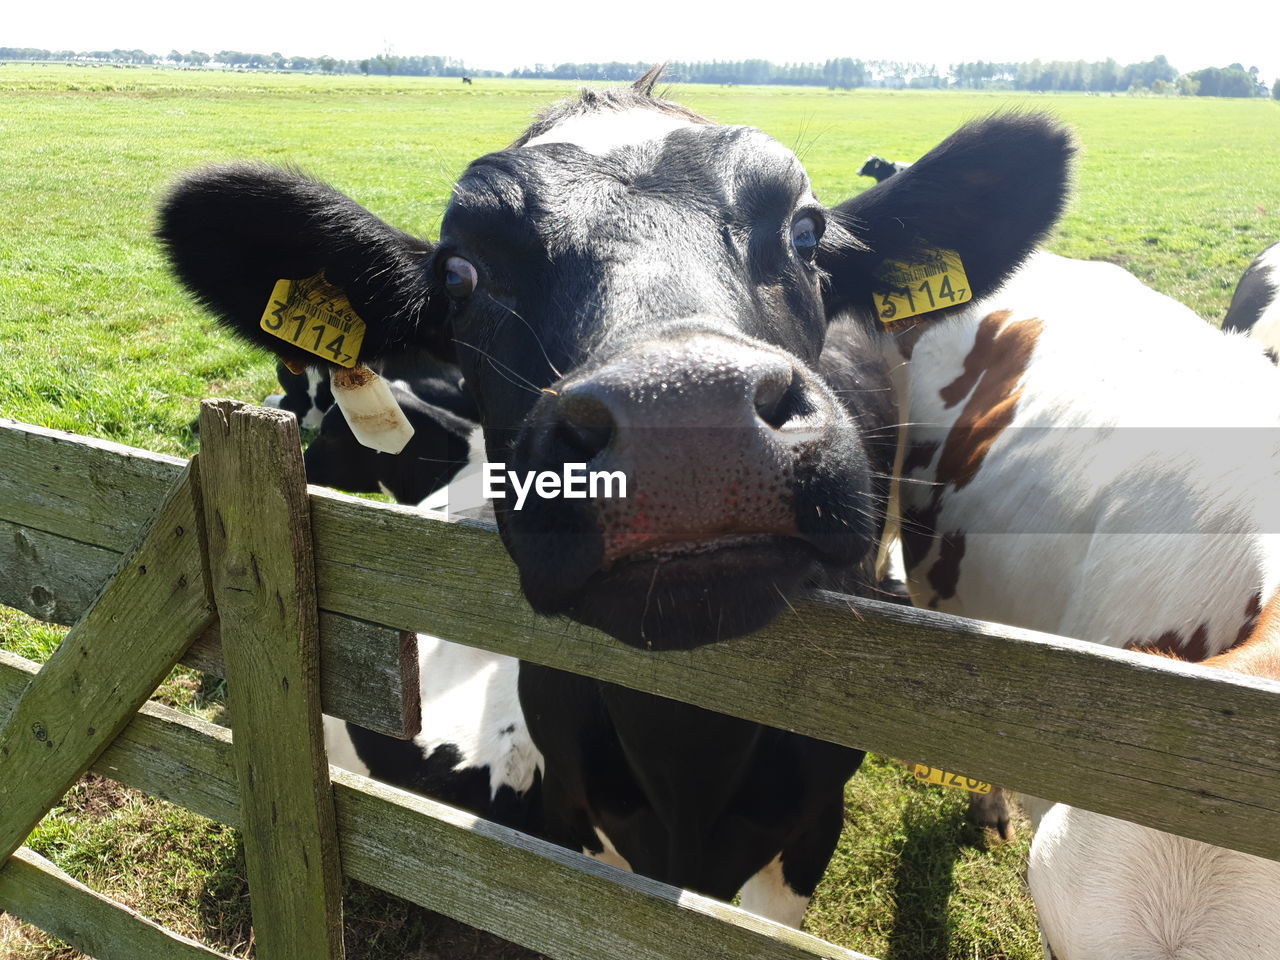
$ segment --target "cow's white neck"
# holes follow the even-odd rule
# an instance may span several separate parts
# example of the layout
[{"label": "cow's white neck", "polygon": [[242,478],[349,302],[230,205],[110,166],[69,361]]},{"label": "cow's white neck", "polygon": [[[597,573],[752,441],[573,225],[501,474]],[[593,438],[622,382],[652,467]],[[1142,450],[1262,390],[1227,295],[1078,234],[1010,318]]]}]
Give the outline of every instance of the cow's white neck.
[{"label": "cow's white neck", "polygon": [[572,115],[559,122],[548,131],[526,142],[523,146],[529,147],[553,143],[567,143],[593,154],[603,156],[621,147],[632,146],[661,139],[675,130],[695,126],[688,118],[644,107],[624,110],[604,110]]}]

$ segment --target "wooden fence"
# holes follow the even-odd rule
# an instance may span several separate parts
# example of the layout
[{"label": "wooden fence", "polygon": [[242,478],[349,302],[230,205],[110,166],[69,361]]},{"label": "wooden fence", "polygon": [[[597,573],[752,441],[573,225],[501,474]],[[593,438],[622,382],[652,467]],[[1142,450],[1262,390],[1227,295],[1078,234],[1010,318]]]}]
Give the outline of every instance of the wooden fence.
[{"label": "wooden fence", "polygon": [[[340,877],[345,875],[563,960],[732,960],[863,956],[727,906],[623,871],[447,807],[326,766],[320,729],[320,710],[402,738],[414,735],[419,716],[415,630],[844,744],[925,762],[1230,848],[1280,860],[1280,685],[1061,638],[832,594],[819,594],[756,635],[692,651],[640,652],[574,623],[534,616],[519,595],[514,569],[493,530],[306,487],[292,416],[224,401],[209,401],[201,411],[202,451],[190,462],[0,419],[0,602],[51,623],[75,624],[44,667],[0,650],[0,908],[46,929],[100,960],[222,957],[85,888],[20,844],[86,768],[240,829],[244,837],[258,955],[265,960],[323,960],[342,957]],[[227,677],[236,734],[145,700],[178,661]]]}]

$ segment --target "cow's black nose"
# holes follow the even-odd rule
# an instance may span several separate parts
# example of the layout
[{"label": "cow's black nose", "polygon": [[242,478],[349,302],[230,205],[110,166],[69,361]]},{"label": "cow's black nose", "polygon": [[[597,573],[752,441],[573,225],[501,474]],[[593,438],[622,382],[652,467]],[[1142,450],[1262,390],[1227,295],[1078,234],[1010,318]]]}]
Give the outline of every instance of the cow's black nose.
[{"label": "cow's black nose", "polygon": [[[619,388],[617,374],[624,373],[629,363],[624,359],[617,370],[606,368],[602,378],[593,378],[564,391],[558,401],[559,426],[562,440],[585,460],[592,460],[609,446],[620,421],[642,426],[645,418],[622,408],[649,400],[649,410],[659,419],[670,413],[670,403],[698,403],[705,425],[733,422],[739,414],[746,415],[748,402],[762,423],[779,430],[794,419],[813,412],[799,373],[785,359],[765,353],[703,368],[699,363],[688,364],[688,357],[672,357],[670,365],[659,362],[656,369],[658,380],[640,391]],[[699,393],[700,384],[715,387],[718,380],[721,385],[710,400]],[[673,398],[660,398],[657,394],[674,390]],[[645,359],[639,365],[649,366],[652,359]]]},{"label": "cow's black nose", "polygon": [[649,428],[750,429],[762,424],[778,430],[812,410],[800,375],[789,358],[777,351],[713,334],[700,334],[675,342],[644,344],[619,356],[585,378],[564,388],[559,396],[557,414],[563,440],[592,458],[613,442],[625,442],[632,431]]},{"label": "cow's black nose", "polygon": [[814,406],[803,383],[799,371],[792,368],[785,382],[781,376],[771,376],[760,380],[754,399],[755,411],[760,420],[774,429],[782,429],[794,420],[814,413]]},{"label": "cow's black nose", "polygon": [[607,402],[588,387],[565,391],[561,394],[558,404],[559,423],[558,427],[561,438],[570,449],[588,461],[594,458],[607,447],[615,432],[615,422]]},{"label": "cow's black nose", "polygon": [[770,346],[705,331],[695,331],[678,338],[640,343],[618,354],[596,370],[563,385],[551,413],[557,460],[588,462],[593,470],[620,471],[629,479],[626,500],[600,505],[606,563],[652,545],[739,535],[797,536],[798,532],[791,490],[798,461],[831,430],[837,418],[830,399],[808,381],[792,356]]},{"label": "cow's black nose", "polygon": [[662,330],[662,337],[631,344],[558,383],[541,397],[511,449],[516,471],[556,473],[585,462],[589,483],[562,497],[531,494],[519,510],[507,499],[497,504],[526,595],[539,612],[566,613],[632,643],[677,647],[756,630],[821,568],[844,569],[864,556],[875,534],[867,466],[854,425],[829,387],[799,358],[768,343],[690,323],[677,332]]}]

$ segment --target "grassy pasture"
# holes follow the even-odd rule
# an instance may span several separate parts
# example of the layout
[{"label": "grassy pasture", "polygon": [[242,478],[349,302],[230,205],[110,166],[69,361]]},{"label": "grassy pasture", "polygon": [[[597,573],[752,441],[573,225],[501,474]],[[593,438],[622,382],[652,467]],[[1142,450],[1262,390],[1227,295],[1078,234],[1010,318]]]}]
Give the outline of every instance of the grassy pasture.
[{"label": "grassy pasture", "polygon": [[[0,415],[175,453],[191,453],[197,400],[214,395],[261,399],[274,385],[273,363],[211,328],[170,280],[150,236],[155,199],[176,173],[205,163],[246,158],[297,165],[334,183],[390,222],[409,231],[433,235],[454,178],[471,158],[509,143],[541,105],[573,89],[553,82],[393,78],[253,75],[10,64],[0,70],[0,348]],[[1008,107],[1049,109],[1075,126],[1083,146],[1073,206],[1050,246],[1063,254],[1118,262],[1216,324],[1246,263],[1280,234],[1280,105],[1270,101],[856,91],[689,86],[672,95],[723,121],[758,125],[798,151],[811,173],[819,196],[831,203],[871,184],[854,175],[868,153],[912,160],[966,119]],[[848,830],[809,917],[810,930],[840,943],[893,960],[1032,960],[1041,956],[1021,875],[1026,841],[995,848],[964,821],[961,795],[917,787],[891,761],[872,759],[851,784],[847,799]],[[72,791],[34,836],[31,844],[78,877],[180,930],[240,956],[250,950],[242,867],[232,832],[103,781],[87,781]],[[363,889],[348,899],[350,957],[499,958],[525,956]],[[16,960],[72,960],[79,955],[0,915],[0,957]],[[0,643],[27,656],[46,657],[61,634],[0,609]],[[216,717],[221,694],[180,671],[161,690],[161,700]]]}]

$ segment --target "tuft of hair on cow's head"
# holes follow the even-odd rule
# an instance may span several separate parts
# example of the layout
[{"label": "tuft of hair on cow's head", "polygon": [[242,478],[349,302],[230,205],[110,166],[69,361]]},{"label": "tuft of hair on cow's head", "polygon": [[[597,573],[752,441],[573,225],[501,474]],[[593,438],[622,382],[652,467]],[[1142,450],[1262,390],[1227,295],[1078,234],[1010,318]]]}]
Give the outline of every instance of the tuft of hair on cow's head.
[{"label": "tuft of hair on cow's head", "polygon": [[161,208],[159,235],[181,280],[228,326],[295,362],[298,350],[258,329],[276,281],[321,276],[343,294],[367,326],[362,361],[424,346],[456,358],[480,415],[488,458],[522,478],[566,473],[574,463],[603,477],[626,477],[625,498],[614,482],[580,496],[559,496],[564,480],[518,499],[511,480],[494,508],[531,606],[543,613],[568,615],[634,644],[658,648],[694,645],[751,631],[770,621],[798,591],[866,563],[883,523],[883,461],[869,437],[892,426],[891,408],[835,395],[815,369],[830,319],[843,315],[865,325],[864,352],[876,353],[875,298],[885,289],[885,266],[947,249],[963,260],[975,298],[999,285],[1054,223],[1065,195],[1071,140],[1057,122],[1038,114],[1002,115],[964,127],[910,168],[841,205],[824,207],[795,153],[754,127],[720,125],[654,93],[657,69],[630,87],[589,91],[546,110],[510,147],[475,159],[458,180],[435,244],[402,234],[335,190],[296,173],[255,166],[215,167],[179,181]]}]

